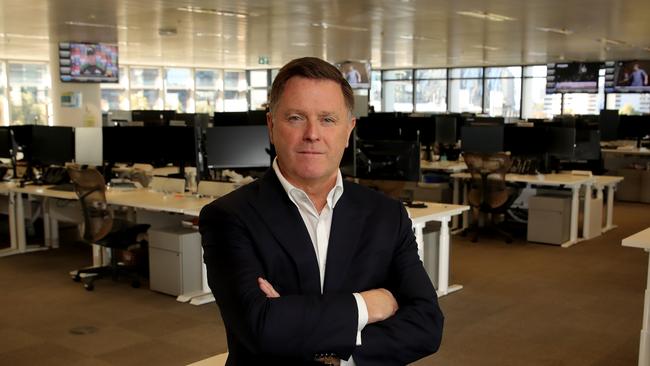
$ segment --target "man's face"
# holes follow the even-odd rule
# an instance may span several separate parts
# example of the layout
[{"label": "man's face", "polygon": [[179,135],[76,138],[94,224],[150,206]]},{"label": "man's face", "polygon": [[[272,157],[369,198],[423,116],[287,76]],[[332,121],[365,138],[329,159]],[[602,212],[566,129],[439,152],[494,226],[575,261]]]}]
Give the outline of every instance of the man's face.
[{"label": "man's face", "polygon": [[286,84],[283,92],[273,112],[266,115],[271,141],[275,147],[282,172],[289,181],[296,185],[323,182],[335,177],[344,150],[355,122],[347,108],[339,84],[330,80],[316,80],[293,76]]}]

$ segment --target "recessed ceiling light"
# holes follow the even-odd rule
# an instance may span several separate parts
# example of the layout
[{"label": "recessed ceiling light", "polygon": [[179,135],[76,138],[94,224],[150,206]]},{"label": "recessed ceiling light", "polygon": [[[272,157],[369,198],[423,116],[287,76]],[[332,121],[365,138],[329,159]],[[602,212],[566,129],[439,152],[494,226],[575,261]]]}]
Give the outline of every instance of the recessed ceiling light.
[{"label": "recessed ceiling light", "polygon": [[316,27],[320,27],[324,29],[329,29],[329,28],[341,30],[356,31],[366,31],[367,33],[368,29],[367,28],[359,27],[347,26],[334,24],[323,22],[319,22],[315,23],[312,23],[312,26]]},{"label": "recessed ceiling light", "polygon": [[567,29],[563,28],[559,28],[541,27],[537,27],[536,29],[540,31],[551,33],[555,33],[565,35],[569,35],[575,32],[572,30]]},{"label": "recessed ceiling light", "polygon": [[229,17],[246,18],[249,16],[245,13],[236,12],[221,10],[205,8],[190,6],[185,6],[177,8],[178,11],[182,11],[194,13],[216,15]]},{"label": "recessed ceiling light", "polygon": [[473,45],[472,48],[482,49],[490,51],[496,51],[501,49],[498,47],[483,45]]},{"label": "recessed ceiling light", "polygon": [[399,38],[409,40],[413,40],[432,41],[442,41],[444,42],[446,40],[432,38],[428,37],[415,35],[411,34],[406,34],[404,35],[400,35]]},{"label": "recessed ceiling light", "polygon": [[626,42],[618,40],[605,38],[600,38],[595,40],[598,42],[607,44],[618,45],[628,45]]},{"label": "recessed ceiling light", "polygon": [[117,25],[107,24],[93,23],[74,21],[66,21],[63,23],[67,25],[80,26],[90,27],[101,28],[105,28],[120,29],[124,30],[131,29],[137,29],[134,27],[130,27]]},{"label": "recessed ceiling light", "polygon": [[470,17],[481,19],[498,22],[507,21],[513,21],[517,19],[511,17],[494,13],[485,12],[481,11],[458,11],[457,14]]},{"label": "recessed ceiling light", "polygon": [[31,39],[42,40],[48,40],[49,38],[48,36],[30,35],[25,34],[5,33],[0,33],[0,37],[13,38]]},{"label": "recessed ceiling light", "polygon": [[538,52],[532,51],[527,53],[529,54],[527,55],[534,56],[540,56],[538,57],[546,56],[546,53],[544,52]]},{"label": "recessed ceiling light", "polygon": [[291,46],[302,47],[307,47],[311,45],[310,43],[302,42],[295,42],[291,43]]}]

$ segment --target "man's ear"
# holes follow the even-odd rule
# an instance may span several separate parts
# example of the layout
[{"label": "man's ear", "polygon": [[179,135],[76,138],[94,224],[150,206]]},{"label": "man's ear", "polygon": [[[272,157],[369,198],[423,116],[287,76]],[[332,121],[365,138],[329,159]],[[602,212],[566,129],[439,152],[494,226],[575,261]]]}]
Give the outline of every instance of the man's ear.
[{"label": "man's ear", "polygon": [[271,144],[274,144],[273,139],[273,117],[271,112],[267,112],[266,117],[267,122],[267,126],[269,137]]},{"label": "man's ear", "polygon": [[346,149],[349,145],[350,136],[353,132],[356,125],[356,118],[354,117],[352,117],[350,121],[350,122],[349,130],[347,134],[346,147],[345,145]]}]

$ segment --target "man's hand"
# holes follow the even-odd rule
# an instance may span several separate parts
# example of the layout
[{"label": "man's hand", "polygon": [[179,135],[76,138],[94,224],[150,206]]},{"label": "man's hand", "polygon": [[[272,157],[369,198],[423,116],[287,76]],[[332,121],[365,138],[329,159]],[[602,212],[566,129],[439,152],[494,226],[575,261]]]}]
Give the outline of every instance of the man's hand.
[{"label": "man's hand", "polygon": [[258,280],[258,284],[261,291],[264,292],[267,298],[279,298],[280,294],[276,291],[270,283],[263,278],[259,277]]},{"label": "man's hand", "polygon": [[362,292],[360,294],[365,301],[368,312],[368,324],[382,321],[394,315],[399,307],[394,297],[391,292],[383,288],[379,288]]}]

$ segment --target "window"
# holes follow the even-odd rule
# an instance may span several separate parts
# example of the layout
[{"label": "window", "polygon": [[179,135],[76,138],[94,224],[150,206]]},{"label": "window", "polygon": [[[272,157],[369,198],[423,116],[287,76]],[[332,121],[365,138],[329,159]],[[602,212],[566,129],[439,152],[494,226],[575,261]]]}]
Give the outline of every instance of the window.
[{"label": "window", "polygon": [[482,113],[483,109],[482,107],[483,89],[482,76],[483,68],[454,68],[450,70],[450,87],[449,110],[452,112],[467,112]]},{"label": "window", "polygon": [[413,81],[412,83],[413,70],[405,70],[387,70],[382,73],[383,80],[382,85],[384,96],[384,110],[387,112],[413,112]]},{"label": "window", "polygon": [[369,99],[369,104],[376,113],[382,111],[382,92],[381,71],[373,70],[371,73],[370,94]]},{"label": "window", "polygon": [[48,113],[49,91],[50,82],[46,64],[40,63],[13,63],[9,62],[8,67],[10,117],[12,124],[48,124],[48,120],[51,113]]},{"label": "window", "polygon": [[0,123],[3,125],[9,125],[9,110],[7,96],[7,87],[6,89],[7,84],[6,65],[4,62],[0,61]]},{"label": "window", "polygon": [[106,83],[100,84],[101,96],[101,108],[104,113],[110,110],[129,110],[130,106],[128,94],[129,85],[128,70],[124,67],[120,67],[119,72],[119,83]]},{"label": "window", "polygon": [[247,90],[246,71],[224,71],[224,111],[228,112],[233,111],[248,111]]},{"label": "window", "polygon": [[486,113],[491,116],[518,117],[519,119],[521,107],[521,84],[522,68],[519,66],[511,66],[509,67],[489,67],[485,69],[485,81],[484,104]]},{"label": "window", "polygon": [[163,109],[163,103],[161,91],[162,87],[162,80],[160,74],[160,70],[157,68],[130,68],[130,102],[132,110],[159,110]]},{"label": "window", "polygon": [[249,70],[250,85],[251,83],[250,98],[251,103],[250,110],[263,110],[268,100],[268,92],[269,94],[268,84],[269,70]]},{"label": "window", "polygon": [[196,113],[205,113],[212,114],[215,112],[221,112],[224,110],[223,93],[223,81],[222,72],[219,70],[195,70],[195,84],[196,88],[195,95],[195,109]]},{"label": "window", "polygon": [[188,68],[167,68],[165,71],[165,110],[174,110],[180,113],[194,113],[194,102],[192,97],[193,81],[192,70]]},{"label": "window", "polygon": [[447,111],[447,69],[423,69],[416,70],[415,109],[416,112],[443,112]]},{"label": "window", "polygon": [[[547,118],[550,116],[545,109],[546,91],[546,65],[536,65],[532,66],[524,66],[522,117],[523,119],[534,118]],[[559,113],[559,106],[558,104],[557,112]]]}]

